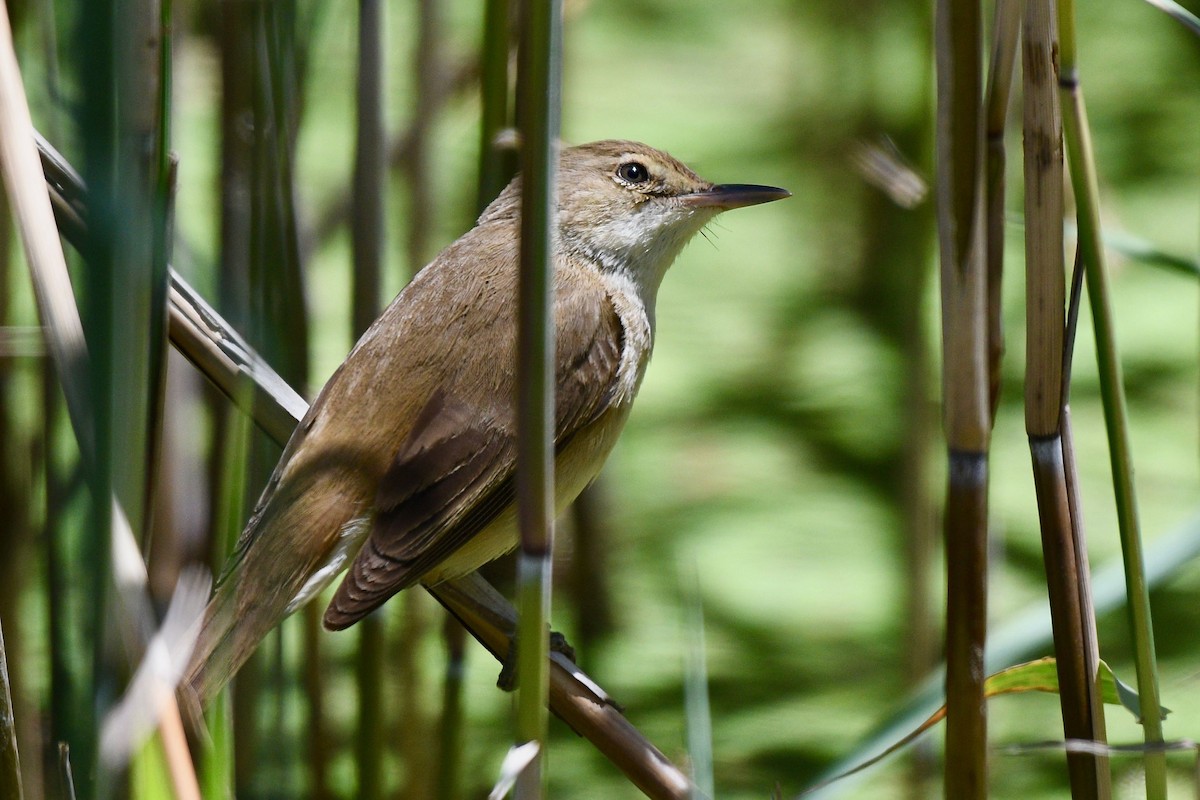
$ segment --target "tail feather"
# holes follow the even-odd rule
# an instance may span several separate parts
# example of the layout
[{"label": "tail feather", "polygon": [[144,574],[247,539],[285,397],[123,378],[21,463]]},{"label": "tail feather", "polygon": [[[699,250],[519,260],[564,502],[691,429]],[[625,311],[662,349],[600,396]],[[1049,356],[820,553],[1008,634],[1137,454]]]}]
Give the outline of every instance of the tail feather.
[{"label": "tail feather", "polygon": [[347,496],[328,484],[320,490],[313,489],[286,497],[276,494],[250,526],[246,538],[206,608],[203,624],[184,678],[182,695],[205,707],[247,661],[267,633],[335,577],[346,560],[346,550],[357,543],[343,534],[347,521],[353,518],[355,509]]}]

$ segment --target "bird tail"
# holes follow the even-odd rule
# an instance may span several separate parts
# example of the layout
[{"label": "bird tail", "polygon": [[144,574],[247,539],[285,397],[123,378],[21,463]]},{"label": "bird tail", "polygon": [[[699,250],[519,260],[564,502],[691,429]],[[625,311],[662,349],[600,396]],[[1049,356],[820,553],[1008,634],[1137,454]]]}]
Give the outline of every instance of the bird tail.
[{"label": "bird tail", "polygon": [[189,707],[205,707],[251,656],[260,642],[274,627],[318,593],[341,570],[361,539],[354,540],[360,526],[348,526],[345,521],[353,516],[344,496],[327,483],[323,490],[311,486],[308,491],[276,493],[252,519],[205,610],[201,630],[182,682],[181,697]]},{"label": "bird tail", "polygon": [[201,630],[187,668],[182,686],[186,699],[202,708],[207,705],[251,656],[258,644],[284,616],[273,609],[249,603],[245,586],[235,570],[217,589],[206,608]]}]

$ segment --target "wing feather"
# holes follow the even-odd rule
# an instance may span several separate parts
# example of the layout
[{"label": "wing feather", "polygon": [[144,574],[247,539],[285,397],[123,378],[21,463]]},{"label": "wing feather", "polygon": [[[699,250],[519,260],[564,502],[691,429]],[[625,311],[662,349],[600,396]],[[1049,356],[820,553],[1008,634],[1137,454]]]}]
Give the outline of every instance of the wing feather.
[{"label": "wing feather", "polygon": [[[443,385],[430,398],[379,483],[372,531],[325,614],[325,626],[335,630],[350,626],[398,592],[410,586],[494,521],[513,502],[516,449],[514,399],[487,397],[483,408]],[[625,334],[610,298],[598,284],[581,283],[569,273],[558,280],[555,309],[558,337],[556,352],[556,448],[560,450],[573,437],[603,414],[615,397]],[[499,406],[508,412],[497,417],[494,410]]]}]

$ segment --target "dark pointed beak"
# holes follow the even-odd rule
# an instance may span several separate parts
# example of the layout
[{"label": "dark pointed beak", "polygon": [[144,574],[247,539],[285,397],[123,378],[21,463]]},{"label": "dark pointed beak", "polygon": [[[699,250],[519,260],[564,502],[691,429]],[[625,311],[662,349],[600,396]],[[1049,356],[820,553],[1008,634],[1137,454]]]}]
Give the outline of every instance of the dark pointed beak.
[{"label": "dark pointed beak", "polygon": [[688,207],[708,207],[726,210],[760,204],[790,197],[791,193],[785,189],[768,186],[748,184],[718,184],[705,191],[688,194],[681,197],[682,202]]}]

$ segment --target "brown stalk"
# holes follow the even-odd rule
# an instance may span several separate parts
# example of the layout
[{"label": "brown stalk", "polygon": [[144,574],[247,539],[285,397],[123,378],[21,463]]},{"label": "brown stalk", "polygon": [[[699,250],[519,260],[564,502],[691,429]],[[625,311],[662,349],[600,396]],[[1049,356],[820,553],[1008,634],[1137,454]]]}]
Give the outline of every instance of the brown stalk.
[{"label": "brown stalk", "polygon": [[1063,170],[1062,123],[1056,93],[1056,72],[1052,51],[1056,38],[1051,0],[1027,0],[1023,31],[1025,225],[1027,350],[1025,378],[1025,426],[1030,437],[1058,436],[1061,405],[1065,295],[1063,245]]},{"label": "brown stalk", "polygon": [[1001,311],[1003,266],[1006,222],[1005,205],[1006,148],[1004,139],[1015,63],[1022,5],[1020,0],[996,0],[992,56],[989,70],[985,116],[986,136],[987,224],[986,263],[987,267],[989,388],[991,413],[995,415],[1000,393],[1000,367],[1004,351],[1003,322]]},{"label": "brown stalk", "polygon": [[304,692],[308,706],[308,725],[306,747],[310,780],[309,796],[315,800],[329,800],[334,797],[329,784],[330,763],[333,745],[327,726],[324,691],[326,673],[322,659],[321,612],[318,604],[312,603],[303,609],[304,654],[302,676]]},{"label": "brown stalk", "polygon": [[[353,266],[351,321],[352,338],[356,340],[380,313],[385,223],[384,219],[386,178],[383,79],[383,4],[378,0],[359,0],[358,65],[356,108],[357,119],[353,184],[352,252]],[[374,800],[383,796],[383,765],[387,739],[384,733],[386,706],[382,703],[386,631],[379,615],[371,615],[362,621],[357,655],[358,717],[355,746],[358,783],[357,796],[365,800]]]},{"label": "brown stalk", "polygon": [[[172,343],[223,393],[235,401],[244,382],[251,381],[258,402],[241,405],[269,435],[282,434],[275,440],[282,445],[307,408],[303,399],[250,349],[236,332],[173,271],[169,315]],[[562,656],[554,653],[551,674],[550,709],[591,742],[649,797],[667,800],[690,797],[690,781],[621,714],[616,704],[598,685],[574,665],[560,663]],[[471,634],[493,653],[506,653],[516,614],[512,606],[480,577],[473,575],[460,582],[438,586],[429,591],[454,612]],[[86,235],[85,214],[65,214],[58,219],[69,242]],[[51,181],[51,195],[59,195],[55,207],[74,208],[63,196],[83,197],[82,187],[75,182],[61,190]],[[48,145],[40,143],[45,158]]]},{"label": "brown stalk", "polygon": [[980,5],[972,0],[938,0],[935,11],[935,46],[937,58],[937,208],[941,271],[944,421],[949,457],[947,503],[944,524],[947,570],[946,682],[947,718],[944,783],[945,796],[967,800],[987,796],[986,717],[983,685],[987,603],[987,455],[991,423],[989,385],[986,286],[983,227],[982,23]]},{"label": "brown stalk", "polygon": [[[1096,684],[1099,666],[1090,607],[1087,572],[1079,569],[1086,559],[1086,549],[1069,490],[1061,426],[1064,420],[1065,287],[1063,245],[1063,146],[1057,75],[1057,26],[1053,0],[1027,0],[1023,28],[1026,285],[1027,346],[1025,384],[1026,427],[1029,438],[1051,612],[1065,738],[1105,742],[1103,710]],[[1107,757],[1073,750],[1066,755],[1073,798],[1108,798],[1111,794]]]}]

